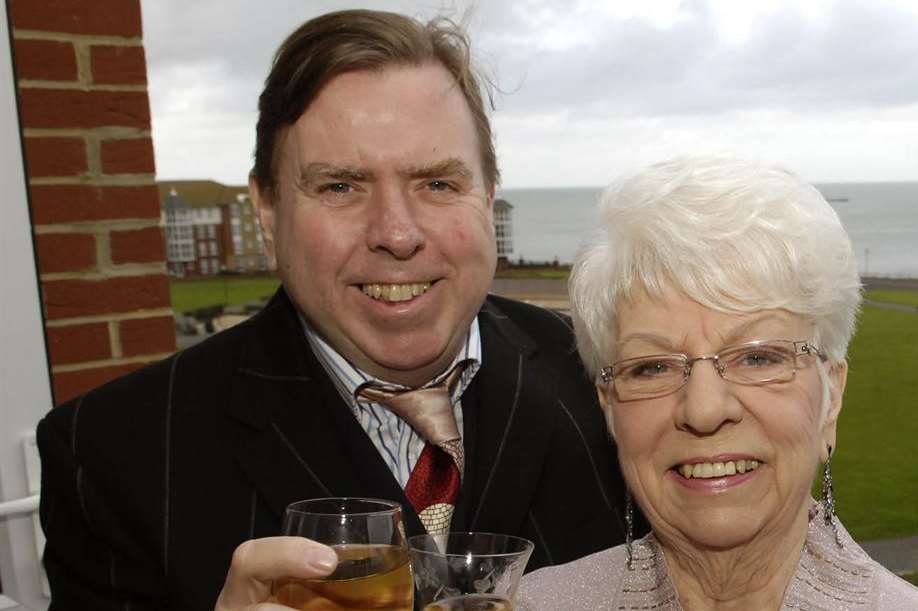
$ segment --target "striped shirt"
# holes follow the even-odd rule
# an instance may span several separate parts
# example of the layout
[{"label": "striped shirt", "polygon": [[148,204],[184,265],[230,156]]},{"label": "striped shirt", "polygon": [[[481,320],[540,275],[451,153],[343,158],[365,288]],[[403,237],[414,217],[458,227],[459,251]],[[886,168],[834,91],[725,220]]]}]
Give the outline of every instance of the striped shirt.
[{"label": "striped shirt", "polygon": [[[374,381],[400,388],[406,387],[375,378],[352,364],[325,341],[301,315],[300,319],[304,329],[307,341],[344,401],[350,408],[400,485],[404,488],[425,444],[425,440],[407,423],[384,406],[374,402],[355,400],[354,393],[358,386],[368,381]],[[478,321],[476,317],[472,322],[462,348],[445,371],[426,384],[425,387],[437,384],[461,361],[470,360],[454,389],[451,398],[457,426],[461,436],[463,429],[462,408],[460,398],[481,366],[482,358]]]}]

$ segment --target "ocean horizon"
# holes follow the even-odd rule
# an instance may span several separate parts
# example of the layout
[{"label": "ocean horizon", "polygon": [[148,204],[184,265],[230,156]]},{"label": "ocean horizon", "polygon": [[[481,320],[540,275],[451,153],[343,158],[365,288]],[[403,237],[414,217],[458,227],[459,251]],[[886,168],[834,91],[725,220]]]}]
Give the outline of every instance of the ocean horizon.
[{"label": "ocean horizon", "polygon": [[[910,182],[863,182],[814,184],[837,212],[851,239],[861,275],[896,278],[918,278],[918,181]],[[571,264],[580,244],[595,225],[595,206],[604,187],[572,187],[565,188],[499,189],[497,196],[508,201],[512,206],[513,251],[510,257],[511,261],[557,261],[562,264]]]}]

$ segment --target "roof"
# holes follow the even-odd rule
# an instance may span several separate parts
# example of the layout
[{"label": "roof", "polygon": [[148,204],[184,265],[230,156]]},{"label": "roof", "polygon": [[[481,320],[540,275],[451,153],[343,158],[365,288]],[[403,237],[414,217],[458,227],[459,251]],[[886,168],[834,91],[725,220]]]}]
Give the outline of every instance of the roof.
[{"label": "roof", "polygon": [[162,203],[163,209],[167,211],[174,210],[174,211],[187,209],[190,207],[187,202],[177,195],[176,191],[170,190],[166,195]]},{"label": "roof", "polygon": [[494,199],[494,210],[506,210],[513,209],[513,207],[507,200],[500,198]]},{"label": "roof", "polygon": [[247,186],[231,186],[210,180],[171,180],[157,182],[160,198],[165,207],[170,194],[174,190],[178,197],[189,205],[195,208],[208,207],[237,201],[237,195],[242,194],[248,196],[249,191]]}]

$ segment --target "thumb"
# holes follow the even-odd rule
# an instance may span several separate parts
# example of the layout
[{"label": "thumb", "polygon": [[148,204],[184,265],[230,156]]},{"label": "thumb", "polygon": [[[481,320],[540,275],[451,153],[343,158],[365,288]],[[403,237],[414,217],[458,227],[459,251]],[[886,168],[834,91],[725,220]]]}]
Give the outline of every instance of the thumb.
[{"label": "thumb", "polygon": [[257,605],[270,599],[272,581],[284,577],[290,577],[306,579],[322,577],[331,573],[337,564],[337,556],[331,548],[306,538],[285,536],[250,540],[243,543],[235,549],[227,577],[216,604],[215,611],[241,611],[257,607],[258,611],[273,611],[272,607],[283,610],[288,608],[274,605]]}]

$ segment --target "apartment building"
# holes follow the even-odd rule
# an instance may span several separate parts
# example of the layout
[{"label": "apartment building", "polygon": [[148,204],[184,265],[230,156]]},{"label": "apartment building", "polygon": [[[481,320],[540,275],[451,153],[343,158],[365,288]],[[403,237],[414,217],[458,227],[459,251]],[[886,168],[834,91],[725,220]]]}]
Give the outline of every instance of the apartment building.
[{"label": "apartment building", "polygon": [[512,212],[513,206],[505,199],[498,198],[494,200],[493,209],[493,218],[497,248],[498,261],[499,265],[503,266],[507,265],[513,252]]},{"label": "apartment building", "polygon": [[267,271],[267,261],[263,254],[263,240],[256,216],[245,186],[228,186],[215,181],[199,180],[176,180],[158,182],[163,208],[163,223],[166,228],[167,252],[169,273],[176,277],[205,276],[226,272],[249,273]]},{"label": "apartment building", "polygon": [[236,200],[230,203],[225,203],[220,206],[223,213],[224,222],[221,228],[221,241],[225,255],[224,262],[227,271],[242,273],[258,272],[267,270],[267,260],[264,254],[264,246],[262,233],[254,207],[248,194],[236,194]]}]

